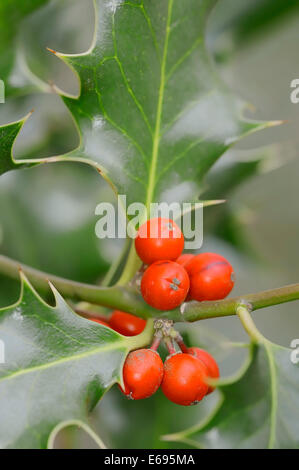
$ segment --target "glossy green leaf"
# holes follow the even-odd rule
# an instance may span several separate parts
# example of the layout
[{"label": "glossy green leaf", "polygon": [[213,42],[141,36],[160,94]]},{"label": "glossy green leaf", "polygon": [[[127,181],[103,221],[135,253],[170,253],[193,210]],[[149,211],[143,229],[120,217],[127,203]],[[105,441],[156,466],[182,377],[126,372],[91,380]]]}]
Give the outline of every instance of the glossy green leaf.
[{"label": "glossy green leaf", "polygon": [[213,448],[234,448],[272,448],[281,449],[288,448],[299,449],[299,364],[292,363],[292,350],[275,345],[266,341],[264,344],[252,347],[248,363],[238,378],[218,386],[223,395],[223,400],[215,413],[202,423],[185,431],[165,437],[168,439],[191,443],[196,447]]},{"label": "glossy green leaf", "polygon": [[[81,421],[77,420],[70,420],[68,421],[63,421],[53,429],[48,442],[48,449],[59,448],[59,440],[61,444],[60,433],[66,436],[72,436],[72,433],[83,432],[85,437],[89,437],[94,444],[96,448],[106,449],[106,446],[100,436],[87,424]],[[69,437],[66,438],[66,443],[74,442],[73,438],[69,439]],[[67,448],[67,445],[62,448]]]},{"label": "glossy green leaf", "polygon": [[270,168],[270,163],[273,158],[272,152],[268,149],[261,154],[254,155],[252,159],[243,161],[241,160],[232,161],[225,165],[218,165],[207,175],[206,182],[207,188],[201,196],[208,199],[213,199],[217,198],[226,200],[226,204],[220,207],[213,207],[205,213],[205,230],[234,246],[237,250],[253,257],[258,258],[256,251],[252,246],[246,232],[246,207],[239,207],[237,198],[232,199],[232,194],[243,184],[264,171],[267,164]]},{"label": "glossy green leaf", "polygon": [[124,449],[164,449],[193,448],[186,443],[168,442],[163,441],[162,436],[167,433],[174,432],[177,428],[179,422],[181,427],[189,427],[195,419],[200,420],[215,407],[216,397],[213,395],[196,407],[182,407],[171,402],[164,396],[161,390],[147,400],[134,401],[128,400],[119,394],[117,390],[111,390],[103,399],[93,414],[92,419],[93,428],[97,430],[109,448]]},{"label": "glossy green leaf", "polygon": [[228,42],[224,40],[226,34],[233,39],[233,44],[238,47],[245,45],[251,40],[261,39],[265,33],[269,33],[270,29],[276,26],[289,16],[298,12],[299,6],[297,0],[253,0],[237,2],[234,0],[223,0],[220,5],[211,32],[212,40],[218,39],[220,50],[221,48],[221,38],[226,46]]},{"label": "glossy green leaf", "polygon": [[208,188],[202,195],[205,199],[216,199],[225,198],[230,195],[232,191],[233,191],[243,183],[252,177],[260,173],[261,164],[264,158],[262,155],[261,157],[246,161],[235,161],[225,166],[221,166],[213,171],[207,176],[206,181]]},{"label": "glossy green leaf", "polygon": [[136,337],[126,338],[103,326],[82,318],[75,314],[53,287],[56,304],[53,308],[41,300],[23,276],[22,283],[22,291],[20,299],[15,305],[0,310],[0,337],[5,349],[5,363],[0,365],[0,448],[45,448],[52,430],[63,421],[76,420],[86,422],[88,415],[105,392],[116,382],[121,380],[121,370],[126,355],[130,350],[149,344],[152,332],[151,323],[142,334]]},{"label": "glossy green leaf", "polygon": [[174,198],[180,201],[196,196],[203,177],[209,169],[230,145],[245,135],[267,125],[245,121],[241,118],[242,106],[218,78],[205,47],[205,27],[207,18],[216,1],[212,0],[188,0],[184,2],[173,0],[163,0],[158,3],[146,0],[124,1],[96,0],[96,35],[90,51],[84,55],[58,55],[78,73],[81,83],[81,94],[79,99],[65,98],[66,103],[74,117],[81,134],[81,146],[68,157],[91,159],[102,171],[119,193],[127,195],[129,201],[149,202]]},{"label": "glossy green leaf", "polygon": [[227,88],[217,75],[205,46],[205,29],[207,18],[217,0],[187,0],[183,3],[176,0],[162,0],[157,3],[148,0],[138,1],[95,0],[96,21],[94,41],[86,54],[70,55],[56,54],[68,64],[79,76],[81,87],[80,98],[65,96],[64,100],[71,112],[79,130],[81,140],[79,148],[64,156],[54,158],[50,161],[72,160],[85,162],[95,167],[110,183],[116,192],[127,195],[129,203],[134,201],[143,202],[148,205],[153,201],[183,201],[195,198],[199,194],[203,178],[210,168],[227,149],[245,135],[274,124],[249,121],[242,118],[244,106]]},{"label": "glossy green leaf", "polygon": [[[0,245],[1,253],[16,259],[20,262],[44,271],[81,282],[96,283],[102,278],[108,268],[110,259],[107,249],[104,243],[96,237],[95,230],[96,219],[92,209],[103,199],[109,196],[105,191],[104,184],[90,168],[77,165],[62,164],[58,166],[41,166],[31,171],[20,171],[1,176],[0,193]],[[2,295],[6,292],[0,293],[0,306]]]},{"label": "glossy green leaf", "polygon": [[0,4],[0,78],[4,81],[7,95],[26,90],[28,91],[34,89],[33,85],[24,72],[20,64],[22,61],[20,47],[18,40],[18,33],[23,20],[30,14],[45,4],[50,0],[28,0],[21,2],[17,0],[2,0]]},{"label": "glossy green leaf", "polygon": [[14,169],[19,168],[24,165],[17,164],[13,157],[12,149],[15,141],[19,133],[27,118],[22,119],[22,120],[2,126],[0,126],[0,175]]}]

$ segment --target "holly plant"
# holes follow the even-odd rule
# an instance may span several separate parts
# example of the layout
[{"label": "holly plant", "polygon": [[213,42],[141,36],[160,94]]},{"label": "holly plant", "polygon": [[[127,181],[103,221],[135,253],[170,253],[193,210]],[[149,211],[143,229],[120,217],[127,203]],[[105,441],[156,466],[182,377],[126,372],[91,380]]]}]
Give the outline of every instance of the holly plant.
[{"label": "holly plant", "polygon": [[[217,0],[93,0],[94,32],[91,45],[85,53],[66,54],[49,49],[49,53],[64,62],[79,80],[78,96],[64,92],[52,83],[45,84],[32,69],[16,38],[18,29],[29,15],[54,3],[40,0],[23,2],[2,0],[0,7],[0,74],[6,85],[7,99],[17,95],[28,96],[32,93],[55,93],[60,97],[75,123],[79,138],[78,146],[67,153],[43,158],[15,158],[14,146],[20,132],[30,124],[32,113],[0,127],[0,174],[27,168],[42,167],[51,172],[52,163],[59,163],[56,174],[67,166],[91,167],[99,181],[102,177],[117,195],[126,196],[127,203],[142,203],[144,209],[135,240],[128,237],[120,257],[116,257],[108,270],[99,265],[98,274],[106,273],[100,284],[68,279],[41,271],[0,254],[1,289],[5,290],[6,277],[20,281],[19,301],[0,309],[0,338],[5,350],[5,359],[0,366],[0,447],[5,448],[53,448],[58,432],[71,425],[82,427],[101,447],[105,447],[105,430],[93,423],[99,400],[114,395],[122,403],[129,398],[132,417],[135,408],[146,414],[147,399],[168,402],[169,415],[181,416],[196,404],[189,423],[176,419],[174,433],[162,432],[168,427],[162,426],[158,438],[160,445],[203,448],[299,448],[299,371],[289,349],[272,343],[256,328],[251,313],[256,310],[299,299],[299,284],[257,293],[226,298],[238,281],[238,274],[230,262],[219,253],[184,253],[184,232],[174,220],[149,216],[152,203],[202,203],[209,218],[210,205],[217,205],[217,220],[210,225],[228,229],[233,214],[221,203],[238,183],[257,172],[260,159],[245,163],[235,162],[223,169],[210,172],[216,162],[236,143],[248,135],[276,125],[281,122],[258,122],[245,117],[247,105],[229,89],[220,76],[207,47],[206,25]],[[246,351],[247,357],[241,369],[229,378],[222,378],[216,361],[210,352],[191,343],[175,323],[200,324],[202,320],[236,315],[248,335],[248,344],[231,344]],[[90,242],[87,236],[72,256],[83,258]],[[154,238],[148,234],[154,226],[159,235]],[[93,185],[93,173],[87,175]]]}]

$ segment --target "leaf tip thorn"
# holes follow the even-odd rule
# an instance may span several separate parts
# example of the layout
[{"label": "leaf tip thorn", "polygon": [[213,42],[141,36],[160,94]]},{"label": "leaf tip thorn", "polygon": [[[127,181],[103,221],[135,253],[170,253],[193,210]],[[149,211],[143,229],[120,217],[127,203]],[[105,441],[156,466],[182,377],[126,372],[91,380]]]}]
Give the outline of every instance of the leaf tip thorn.
[{"label": "leaf tip thorn", "polygon": [[270,121],[268,124],[268,127],[274,127],[279,126],[285,124],[286,124],[290,121],[286,120],[278,120],[274,121]]},{"label": "leaf tip thorn", "polygon": [[57,55],[57,51],[54,50],[48,47],[46,47],[47,50],[55,55]]}]

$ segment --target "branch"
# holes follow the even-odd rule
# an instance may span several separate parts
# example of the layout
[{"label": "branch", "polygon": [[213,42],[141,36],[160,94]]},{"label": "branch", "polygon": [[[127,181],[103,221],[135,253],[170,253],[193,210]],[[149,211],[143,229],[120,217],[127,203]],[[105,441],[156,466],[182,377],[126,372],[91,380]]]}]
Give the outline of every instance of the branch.
[{"label": "branch", "polygon": [[199,302],[190,302],[185,305],[181,314],[181,319],[192,322],[204,319],[236,315],[237,308],[242,304],[249,304],[251,311],[252,311],[296,300],[299,300],[299,284],[294,284],[279,288],[233,298],[231,298],[219,301]]},{"label": "branch", "polygon": [[19,280],[19,270],[21,269],[35,288],[48,296],[51,292],[48,282],[50,281],[59,291],[64,297],[87,302],[125,311],[136,315],[145,318],[155,317],[171,319],[175,321],[184,321],[193,322],[204,319],[236,315],[237,308],[241,305],[245,303],[249,305],[252,311],[271,306],[293,301],[299,299],[299,284],[295,284],[254,294],[250,294],[234,298],[231,298],[219,301],[199,302],[189,302],[183,305],[181,308],[166,312],[160,312],[152,308],[145,303],[139,293],[131,287],[113,286],[115,287],[100,287],[77,282],[65,279],[45,273],[24,265],[0,254],[0,273],[14,279]]},{"label": "branch", "polygon": [[145,318],[155,317],[157,312],[145,303],[140,295],[135,289],[128,287],[115,286],[111,287],[101,287],[82,283],[66,279],[40,271],[4,256],[0,254],[0,273],[15,280],[19,280],[19,273],[21,269],[34,287],[40,292],[47,296],[52,295],[49,284],[49,280],[65,298],[69,298],[78,301],[83,301],[129,312],[136,315]]}]

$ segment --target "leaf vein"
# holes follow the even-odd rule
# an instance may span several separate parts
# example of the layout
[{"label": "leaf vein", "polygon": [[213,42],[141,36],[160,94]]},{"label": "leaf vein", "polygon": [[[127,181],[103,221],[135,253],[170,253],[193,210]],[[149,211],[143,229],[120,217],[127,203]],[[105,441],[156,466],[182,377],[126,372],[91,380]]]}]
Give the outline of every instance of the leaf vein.
[{"label": "leaf vein", "polygon": [[183,54],[173,66],[170,70],[166,77],[166,83],[168,82],[176,70],[192,53],[192,52],[196,50],[197,46],[203,42],[203,40],[202,36],[199,36],[194,42],[190,48]]},{"label": "leaf vein", "polygon": [[102,110],[103,114],[106,119],[111,125],[125,136],[137,149],[140,153],[145,164],[146,168],[148,168],[149,164],[148,165],[148,160],[144,151],[138,142],[132,137],[127,133],[127,131],[120,126],[108,115],[106,110],[105,110],[100,92],[96,89],[97,98],[98,96],[98,101]]},{"label": "leaf vein", "polygon": [[115,32],[114,15],[113,16],[113,22],[112,29],[113,39],[115,51],[115,60],[117,63],[121,74],[129,94],[133,100],[137,108],[138,108],[149,131],[151,136],[153,135],[153,130],[151,126],[147,116],[141,104],[137,98],[132,88],[131,87],[127,78],[123,67],[120,59],[118,55],[117,45]]},{"label": "leaf vein", "polygon": [[120,350],[126,351],[127,349],[122,343],[122,341],[117,341],[111,345],[103,347],[100,347],[71,356],[64,357],[48,363],[30,367],[16,371],[11,374],[0,377],[0,382],[13,379],[13,378],[21,376],[29,373],[33,373],[40,370],[44,370],[55,366],[70,362],[77,360],[83,359],[87,357],[99,354],[110,350],[117,349],[118,344]]},{"label": "leaf vein", "polygon": [[182,152],[171,160],[168,165],[166,165],[160,173],[157,179],[157,183],[165,173],[176,163],[187,155],[190,150],[191,150],[203,141],[206,137],[202,137],[189,144],[187,148]]},{"label": "leaf vein", "polygon": [[167,16],[165,36],[161,69],[160,85],[159,90],[157,109],[156,122],[153,143],[152,155],[150,169],[147,195],[146,206],[148,210],[153,198],[155,188],[156,184],[155,180],[161,135],[161,124],[163,107],[165,87],[166,62],[167,60],[168,46],[170,31],[173,4],[174,0],[169,0],[168,5],[168,11]]}]

